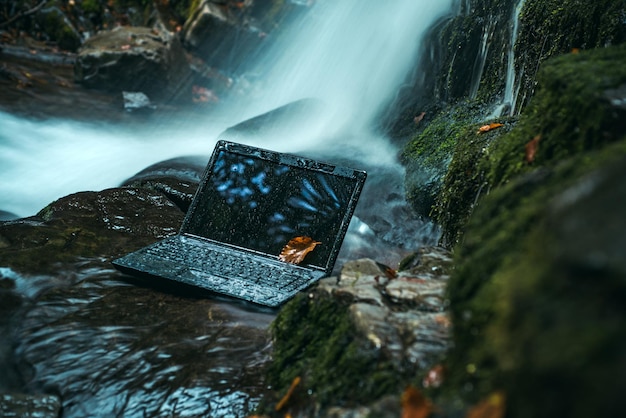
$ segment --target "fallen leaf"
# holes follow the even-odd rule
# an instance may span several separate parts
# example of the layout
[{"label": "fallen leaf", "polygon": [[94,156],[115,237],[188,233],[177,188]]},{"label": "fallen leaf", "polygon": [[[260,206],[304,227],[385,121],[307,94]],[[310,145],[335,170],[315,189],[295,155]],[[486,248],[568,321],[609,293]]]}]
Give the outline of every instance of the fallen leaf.
[{"label": "fallen leaf", "polygon": [[505,394],[500,390],[489,395],[488,398],[469,409],[466,415],[466,418],[503,418],[505,414]]},{"label": "fallen leaf", "polygon": [[415,125],[418,125],[423,119],[426,113],[427,112],[421,112],[420,114],[414,117],[414,121]]},{"label": "fallen leaf", "polygon": [[218,102],[219,98],[210,90],[206,88],[200,86],[194,85],[192,88],[192,101],[195,103],[199,103]]},{"label": "fallen leaf", "polygon": [[391,280],[397,278],[398,276],[397,270],[387,267],[384,271],[386,277]]},{"label": "fallen leaf", "polygon": [[280,411],[285,405],[288,402],[297,386],[301,383],[301,379],[298,375],[292,382],[287,392],[280,401],[276,404],[275,409],[275,411]]},{"label": "fallen leaf", "polygon": [[479,127],[478,133],[482,133],[487,132],[500,127],[504,126],[503,124],[499,123],[493,123]]},{"label": "fallen leaf", "polygon": [[439,364],[431,368],[423,379],[422,384],[425,388],[437,388],[441,386],[444,380],[445,370],[443,365]]},{"label": "fallen leaf", "polygon": [[531,163],[535,160],[536,154],[541,136],[542,135],[537,135],[530,141],[525,145],[525,161],[530,164]]},{"label": "fallen leaf", "polygon": [[579,54],[580,52],[580,48],[572,48],[571,53],[574,54]]},{"label": "fallen leaf", "polygon": [[434,319],[437,324],[442,326],[446,328],[448,328],[451,326],[451,322],[449,317],[447,314],[443,313],[435,316]]},{"label": "fallen leaf", "polygon": [[402,408],[402,418],[426,418],[430,416],[434,409],[433,405],[419,390],[412,386],[408,386],[404,391],[401,398]]},{"label": "fallen leaf", "polygon": [[280,260],[288,263],[299,264],[303,261],[307,254],[313,250],[321,242],[315,241],[311,238],[306,236],[300,236],[292,239],[284,246],[279,256]]}]

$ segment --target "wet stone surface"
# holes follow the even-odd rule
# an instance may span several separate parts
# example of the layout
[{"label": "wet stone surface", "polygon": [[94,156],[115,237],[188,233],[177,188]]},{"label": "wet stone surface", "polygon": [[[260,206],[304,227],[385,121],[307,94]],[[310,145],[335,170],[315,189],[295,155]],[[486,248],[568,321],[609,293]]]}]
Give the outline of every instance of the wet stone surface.
[{"label": "wet stone surface", "polygon": [[321,416],[346,417],[401,416],[400,392],[409,385],[416,385],[435,366],[439,365],[451,343],[451,329],[444,292],[453,263],[449,251],[435,247],[424,247],[416,252],[408,269],[398,272],[371,259],[365,258],[346,262],[337,276],[322,279],[317,286],[287,304],[278,314],[272,325],[274,342],[272,363],[268,375],[278,392],[285,393],[295,376],[302,379],[300,394],[284,406],[280,413],[289,413],[293,416],[312,416],[322,411]]},{"label": "wet stone surface", "polygon": [[370,259],[360,259],[345,264],[338,278],[331,277],[320,282],[319,290],[327,292],[339,299],[350,299],[349,312],[357,332],[371,342],[375,348],[387,350],[393,362],[403,369],[405,364],[420,370],[430,366],[448,347],[450,334],[449,321],[445,308],[444,292],[448,275],[444,273],[433,275],[430,262],[433,258],[445,268],[452,263],[450,257],[446,250],[433,247],[421,248],[419,256],[420,264],[410,270],[398,272],[392,271]]}]

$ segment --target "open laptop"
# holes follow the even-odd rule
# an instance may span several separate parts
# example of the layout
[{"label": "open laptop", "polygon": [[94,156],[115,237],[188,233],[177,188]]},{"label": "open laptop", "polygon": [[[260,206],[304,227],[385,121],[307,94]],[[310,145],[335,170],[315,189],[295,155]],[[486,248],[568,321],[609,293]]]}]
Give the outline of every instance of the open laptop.
[{"label": "open laptop", "polygon": [[[123,272],[139,276],[156,276],[203,288],[221,294],[272,307],[278,306],[315,282],[331,273],[366,178],[366,172],[314,160],[227,141],[218,141],[196,193],[178,234],[143,248],[113,261],[114,266]],[[291,240],[304,238],[319,244],[308,247],[303,260],[299,264],[283,261]]]}]

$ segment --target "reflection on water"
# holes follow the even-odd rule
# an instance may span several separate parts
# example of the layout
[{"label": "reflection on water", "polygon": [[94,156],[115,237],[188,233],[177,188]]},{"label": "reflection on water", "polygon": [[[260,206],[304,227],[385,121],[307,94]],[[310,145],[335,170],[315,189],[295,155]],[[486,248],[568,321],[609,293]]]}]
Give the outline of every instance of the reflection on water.
[{"label": "reflection on water", "polygon": [[56,288],[40,297],[24,319],[20,330],[18,354],[32,378],[28,389],[58,394],[63,400],[63,417],[108,416],[142,417],[147,416],[242,416],[255,408],[264,390],[262,370],[268,359],[268,343],[266,329],[274,314],[223,301],[193,298],[188,295],[166,293],[155,289],[130,285],[115,279],[115,271],[99,268],[66,277],[70,281],[79,280],[74,285]]}]

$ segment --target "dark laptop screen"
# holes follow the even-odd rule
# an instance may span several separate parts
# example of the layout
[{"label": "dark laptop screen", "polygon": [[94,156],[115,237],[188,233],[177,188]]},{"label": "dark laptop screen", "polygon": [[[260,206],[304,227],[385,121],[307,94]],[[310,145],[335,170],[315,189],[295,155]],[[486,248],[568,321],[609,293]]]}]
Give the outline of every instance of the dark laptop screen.
[{"label": "dark laptop screen", "polygon": [[300,236],[308,236],[322,243],[306,256],[304,263],[325,268],[347,212],[358,179],[299,167],[294,165],[287,165],[261,158],[219,150],[211,172],[196,199],[197,205],[185,229],[191,234],[277,256],[290,239]]}]

